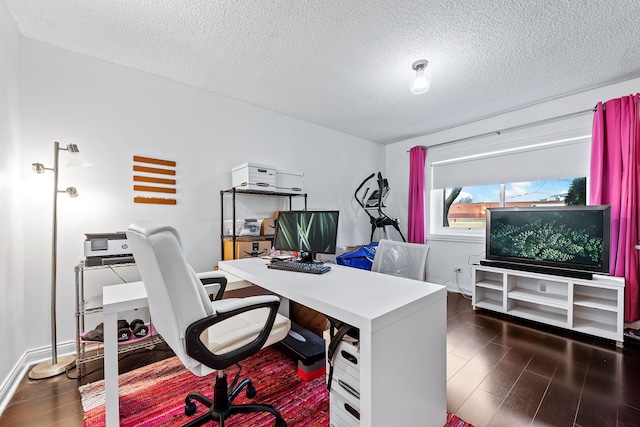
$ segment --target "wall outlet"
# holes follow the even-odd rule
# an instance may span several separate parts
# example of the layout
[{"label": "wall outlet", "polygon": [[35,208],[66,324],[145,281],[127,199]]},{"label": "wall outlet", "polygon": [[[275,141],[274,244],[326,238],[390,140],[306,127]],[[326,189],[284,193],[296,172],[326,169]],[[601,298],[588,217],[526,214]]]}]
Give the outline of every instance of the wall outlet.
[{"label": "wall outlet", "polygon": [[462,272],[462,268],[460,267],[458,267],[454,266],[453,268],[453,272],[456,273],[460,273]]},{"label": "wall outlet", "polygon": [[540,281],[539,284],[539,291],[542,292],[546,292],[547,286],[545,285],[547,285],[545,281]]}]

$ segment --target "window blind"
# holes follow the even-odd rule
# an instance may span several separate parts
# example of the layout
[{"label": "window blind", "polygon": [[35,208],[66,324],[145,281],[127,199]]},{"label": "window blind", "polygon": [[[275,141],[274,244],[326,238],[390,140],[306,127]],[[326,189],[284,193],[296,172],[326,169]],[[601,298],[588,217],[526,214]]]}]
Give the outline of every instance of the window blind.
[{"label": "window blind", "polygon": [[436,189],[541,180],[589,176],[591,135],[586,135],[562,140],[496,150],[484,153],[458,157],[431,163],[431,188]]}]

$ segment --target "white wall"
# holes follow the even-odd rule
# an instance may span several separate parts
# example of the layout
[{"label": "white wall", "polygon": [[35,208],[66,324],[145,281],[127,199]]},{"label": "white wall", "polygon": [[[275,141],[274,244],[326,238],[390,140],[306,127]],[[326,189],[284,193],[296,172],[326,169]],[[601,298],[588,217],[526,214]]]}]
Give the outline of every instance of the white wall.
[{"label": "white wall", "polygon": [[[25,272],[23,284],[27,297],[26,320],[18,329],[27,335],[23,350],[48,345],[49,282],[52,174],[34,175],[29,165],[36,161],[52,167],[54,141],[77,144],[81,153],[95,165],[89,168],[60,168],[60,187],[77,186],[80,196],[74,199],[59,196],[58,229],[58,342],[72,340],[74,335],[74,267],[83,257],[84,233],[123,231],[133,221],[143,219],[166,222],[177,227],[182,236],[186,255],[196,270],[212,269],[220,258],[220,190],[231,187],[231,167],[248,161],[303,172],[309,208],[336,208],[341,210],[338,245],[368,243],[368,220],[352,197],[355,187],[370,173],[384,168],[384,147],[366,140],[343,134],[211,93],[27,39],[20,39],[20,106],[22,153],[20,168],[24,185],[23,199]],[[133,204],[132,158],[135,154],[177,161],[177,206]],[[272,214],[277,207],[266,202],[242,205],[247,215],[256,211],[262,216]],[[68,158],[67,152],[61,152],[61,166]]]},{"label": "white wall", "polygon": [[19,198],[22,190],[20,183],[20,141],[18,135],[18,95],[17,91],[19,35],[4,3],[0,1],[0,68],[0,338],[2,345],[0,352],[0,396],[8,384],[5,381],[24,350],[24,331],[19,327],[25,320],[23,269],[22,223]]},{"label": "white wall", "polygon": [[[430,146],[551,118],[592,108],[600,101],[604,102],[611,99],[640,92],[640,78],[596,89],[554,100],[487,119],[424,136],[399,142],[386,147],[387,175],[397,191],[391,191],[388,201],[390,208],[395,212],[401,212],[400,220],[402,226],[406,230],[407,216],[409,169],[409,149],[417,145]],[[468,240],[464,241],[438,240],[436,236],[430,236],[426,239],[431,246],[427,267],[429,280],[436,283],[446,283],[451,290],[457,290],[455,275],[452,271],[454,266],[462,267],[463,271],[457,278],[463,289],[470,290],[471,277],[470,264],[478,262],[484,256],[484,242]],[[589,133],[592,116],[588,114],[583,116],[517,131],[461,143],[449,144],[430,149],[432,153],[437,151],[438,155],[457,152],[462,148],[469,151],[469,147],[489,147],[506,142],[525,140],[547,132],[560,133],[564,131],[574,131],[578,128],[585,129]],[[427,162],[431,152],[427,148]],[[517,164],[504,166],[518,168]],[[429,171],[425,170],[425,174],[428,180]],[[566,162],[572,162],[572,158],[567,158]]]}]

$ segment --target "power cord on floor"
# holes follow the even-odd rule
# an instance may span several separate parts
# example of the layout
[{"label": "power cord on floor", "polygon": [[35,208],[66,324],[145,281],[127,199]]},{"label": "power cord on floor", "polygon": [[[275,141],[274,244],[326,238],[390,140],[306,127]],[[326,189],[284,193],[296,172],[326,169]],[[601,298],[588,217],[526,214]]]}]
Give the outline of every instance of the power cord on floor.
[{"label": "power cord on floor", "polygon": [[444,282],[444,285],[448,285],[447,284],[452,282],[453,281],[458,289],[459,293],[466,299],[471,301],[472,297],[470,294],[465,293],[465,291],[461,288],[459,283],[458,280],[458,275],[462,272],[460,271],[454,271],[452,278]]}]

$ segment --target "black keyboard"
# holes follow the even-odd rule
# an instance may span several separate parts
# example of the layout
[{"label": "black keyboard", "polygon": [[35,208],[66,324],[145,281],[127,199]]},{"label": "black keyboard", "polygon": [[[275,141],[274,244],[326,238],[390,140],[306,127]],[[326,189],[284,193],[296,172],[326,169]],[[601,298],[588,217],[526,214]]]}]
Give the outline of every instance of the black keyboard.
[{"label": "black keyboard", "polygon": [[331,267],[325,264],[319,263],[307,263],[291,261],[272,261],[268,266],[268,268],[281,270],[301,272],[315,274],[322,274],[330,271]]}]

